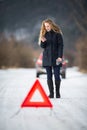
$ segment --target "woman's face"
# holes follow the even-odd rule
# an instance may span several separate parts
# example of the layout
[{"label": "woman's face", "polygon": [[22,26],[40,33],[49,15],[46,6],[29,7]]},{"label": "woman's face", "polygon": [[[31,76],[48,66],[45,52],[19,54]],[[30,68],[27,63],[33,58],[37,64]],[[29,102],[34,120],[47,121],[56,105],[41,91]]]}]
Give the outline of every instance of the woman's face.
[{"label": "woman's face", "polygon": [[45,25],[45,28],[48,33],[51,29],[51,25],[48,23],[43,24]]}]

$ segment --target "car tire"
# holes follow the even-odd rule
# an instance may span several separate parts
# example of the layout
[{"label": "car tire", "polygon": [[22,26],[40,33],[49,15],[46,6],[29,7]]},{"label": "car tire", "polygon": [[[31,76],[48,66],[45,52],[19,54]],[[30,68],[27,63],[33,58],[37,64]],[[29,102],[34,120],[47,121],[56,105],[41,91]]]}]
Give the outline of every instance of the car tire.
[{"label": "car tire", "polygon": [[66,78],[66,74],[65,71],[62,75],[62,78],[65,79]]},{"label": "car tire", "polygon": [[39,73],[36,73],[36,77],[39,78]]}]

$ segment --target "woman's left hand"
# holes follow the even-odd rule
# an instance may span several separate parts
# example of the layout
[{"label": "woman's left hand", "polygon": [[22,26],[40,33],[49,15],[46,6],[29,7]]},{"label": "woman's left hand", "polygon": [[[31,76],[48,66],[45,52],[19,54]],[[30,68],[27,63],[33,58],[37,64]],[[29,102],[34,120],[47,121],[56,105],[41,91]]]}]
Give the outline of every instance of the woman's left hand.
[{"label": "woman's left hand", "polygon": [[59,62],[62,62],[62,58],[58,57],[60,58],[57,58],[58,63]]}]

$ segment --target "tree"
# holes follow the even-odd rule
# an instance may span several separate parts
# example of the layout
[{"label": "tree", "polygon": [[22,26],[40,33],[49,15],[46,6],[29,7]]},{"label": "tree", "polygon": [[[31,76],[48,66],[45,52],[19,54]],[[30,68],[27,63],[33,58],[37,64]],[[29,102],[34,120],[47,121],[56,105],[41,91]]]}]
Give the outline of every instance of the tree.
[{"label": "tree", "polygon": [[74,1],[70,1],[70,3],[72,6],[71,5],[72,9],[72,15],[77,25],[79,30],[80,30],[81,34],[81,36],[79,40],[78,39],[76,47],[77,51],[77,59],[76,57],[77,61],[77,65],[79,66],[80,70],[83,70],[87,72],[87,44],[86,46],[87,42],[87,1],[85,0],[72,0]]}]

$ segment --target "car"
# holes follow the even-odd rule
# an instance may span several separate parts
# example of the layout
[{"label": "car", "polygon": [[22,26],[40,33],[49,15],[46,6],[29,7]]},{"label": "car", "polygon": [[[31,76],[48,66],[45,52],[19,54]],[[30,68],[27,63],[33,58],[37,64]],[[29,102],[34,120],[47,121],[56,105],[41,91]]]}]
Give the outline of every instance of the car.
[{"label": "car", "polygon": [[[39,57],[36,61],[36,76],[38,79],[40,75],[45,74],[46,74],[46,70],[42,67],[43,53],[40,53]],[[61,77],[65,79],[66,77],[66,73],[67,63],[67,59],[66,61],[63,55],[62,67],[61,65],[60,71],[60,75],[63,76]]]}]

